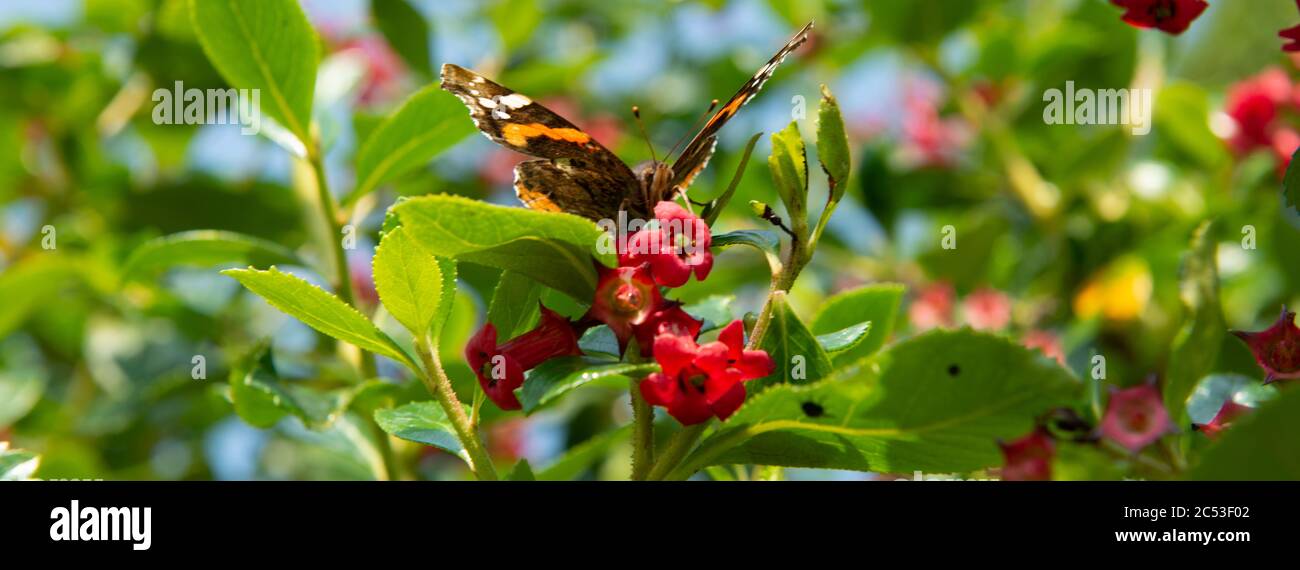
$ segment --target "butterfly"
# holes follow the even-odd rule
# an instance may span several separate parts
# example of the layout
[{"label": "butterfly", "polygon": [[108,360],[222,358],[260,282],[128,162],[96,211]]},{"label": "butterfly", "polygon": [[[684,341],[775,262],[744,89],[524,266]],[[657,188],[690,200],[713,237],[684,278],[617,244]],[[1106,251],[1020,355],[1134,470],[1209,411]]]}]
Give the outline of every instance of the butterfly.
[{"label": "butterfly", "polygon": [[503,146],[539,158],[519,163],[515,168],[514,189],[524,206],[537,210],[567,212],[594,220],[615,219],[622,209],[634,216],[645,217],[655,204],[686,189],[707,164],[715,149],[719,130],[747,102],[754,97],[784,59],[807,40],[813,26],[811,22],[797,33],[720,108],[707,120],[674,161],[653,159],[632,168],[586,133],[567,120],[528,97],[486,78],[477,72],[452,64],[444,64],[441,69],[441,88],[455,95],[467,106],[476,127],[491,140]]}]

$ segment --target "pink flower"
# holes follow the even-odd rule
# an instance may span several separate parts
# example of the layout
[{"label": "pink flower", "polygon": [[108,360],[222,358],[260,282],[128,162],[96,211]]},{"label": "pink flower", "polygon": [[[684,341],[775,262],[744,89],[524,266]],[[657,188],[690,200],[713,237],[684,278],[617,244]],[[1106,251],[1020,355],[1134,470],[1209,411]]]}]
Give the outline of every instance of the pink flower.
[{"label": "pink flower", "polygon": [[628,239],[627,250],[620,255],[620,265],[634,265],[649,262],[654,282],[667,287],[678,287],[684,285],[693,273],[697,280],[704,281],[713,266],[713,258],[710,250],[711,238],[709,228],[704,221],[674,202],[662,201],[654,207],[656,226],[638,231]]},{"label": "pink flower", "polygon": [[1007,327],[1011,319],[1011,301],[1005,294],[997,290],[985,288],[973,292],[966,297],[963,304],[963,310],[967,324],[977,330],[999,331]]},{"label": "pink flower", "polygon": [[921,289],[909,308],[909,318],[913,327],[919,330],[925,330],[937,327],[948,327],[952,325],[953,304],[955,295],[952,286],[943,282],[939,282],[927,286]]},{"label": "pink flower", "polygon": [[1041,430],[1036,430],[1029,434],[1009,443],[999,443],[1004,459],[1001,475],[1003,481],[1034,481],[1051,480],[1054,445],[1052,438]]},{"label": "pink flower", "polygon": [[1265,384],[1271,383],[1277,380],[1285,380],[1300,378],[1300,328],[1295,325],[1296,314],[1283,307],[1280,318],[1267,329],[1257,332],[1230,331],[1246,343],[1258,363],[1266,371]]},{"label": "pink flower", "polygon": [[484,392],[502,410],[516,410],[522,407],[514,393],[524,382],[524,372],[553,357],[581,354],[573,328],[567,319],[542,306],[540,322],[535,328],[511,340],[503,345],[497,346],[497,332],[493,324],[488,323],[470,339],[465,348],[466,361],[475,373]]},{"label": "pink flower", "polygon": [[698,424],[714,416],[724,420],[743,404],[746,394],[743,382],[771,374],[775,365],[765,351],[744,349],[743,338],[744,332],[742,322],[737,319],[722,330],[717,341],[699,345],[690,337],[670,334],[659,335],[655,340],[654,356],[662,371],[651,374],[640,383],[641,393],[649,404],[667,408],[668,413],[684,425]]},{"label": "pink flower", "polygon": [[1158,439],[1171,429],[1172,425],[1159,393],[1154,385],[1145,384],[1126,389],[1113,389],[1101,425],[1103,435],[1135,453]]},{"label": "pink flower", "polygon": [[1056,360],[1062,366],[1066,366],[1065,355],[1060,340],[1056,335],[1050,332],[1039,330],[1031,330],[1025,334],[1021,341],[1022,345],[1028,348],[1039,350],[1045,355]]}]

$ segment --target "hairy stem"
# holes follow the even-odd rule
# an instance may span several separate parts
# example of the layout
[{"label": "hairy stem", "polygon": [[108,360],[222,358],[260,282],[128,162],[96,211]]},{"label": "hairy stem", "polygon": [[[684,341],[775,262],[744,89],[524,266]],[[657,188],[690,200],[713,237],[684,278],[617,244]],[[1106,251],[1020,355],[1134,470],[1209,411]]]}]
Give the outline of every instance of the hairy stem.
[{"label": "hairy stem", "polygon": [[664,452],[648,475],[648,480],[663,480],[681,461],[690,451],[708,426],[708,421],[690,426],[685,427],[673,436]]},{"label": "hairy stem", "polygon": [[446,413],[460,442],[470,459],[471,469],[479,480],[497,480],[497,473],[482,441],[476,432],[462,404],[456,395],[441,363],[437,347],[430,337],[426,336],[421,342],[417,343],[416,350],[424,365],[424,370],[421,379]]},{"label": "hairy stem", "polygon": [[[335,200],[329,188],[322,157],[320,152],[312,152],[308,159],[313,172],[321,213],[329,234],[325,247],[330,253],[333,263],[333,276],[330,280],[333,288],[343,301],[354,308],[358,308],[354,294],[345,252],[341,238],[342,228]],[[364,378],[373,378],[376,374],[375,358],[372,353],[361,350],[360,372]]]},{"label": "hairy stem", "polygon": [[654,412],[641,393],[638,380],[632,379],[629,390],[633,414],[634,430],[633,435],[632,480],[645,480],[654,462]]}]

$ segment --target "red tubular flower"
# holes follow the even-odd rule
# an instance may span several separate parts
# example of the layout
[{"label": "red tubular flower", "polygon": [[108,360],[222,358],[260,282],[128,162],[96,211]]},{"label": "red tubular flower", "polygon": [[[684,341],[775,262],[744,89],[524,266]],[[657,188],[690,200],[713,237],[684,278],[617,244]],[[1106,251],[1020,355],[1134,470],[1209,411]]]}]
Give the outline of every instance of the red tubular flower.
[{"label": "red tubular flower", "polygon": [[497,346],[497,332],[493,324],[488,323],[470,339],[465,350],[466,361],[475,373],[483,390],[492,401],[503,410],[516,410],[522,407],[513,392],[524,383],[524,372],[553,357],[581,354],[575,332],[567,319],[542,306],[540,322],[535,328],[513,339],[501,346]]},{"label": "red tubular flower", "polygon": [[619,342],[620,350],[625,349],[628,341],[633,335],[635,328],[647,322],[655,312],[663,308],[664,300],[657,286],[651,277],[648,263],[639,265],[615,268],[598,267],[599,276],[594,301],[586,316],[604,323],[613,331]]},{"label": "red tubular flower", "polygon": [[1009,443],[998,442],[1005,460],[1000,474],[1003,481],[1034,481],[1051,480],[1051,465],[1054,454],[1054,443],[1051,437],[1041,430],[1036,430],[1029,434]]},{"label": "red tubular flower", "polygon": [[1135,453],[1154,442],[1171,429],[1172,425],[1159,393],[1155,386],[1148,384],[1121,390],[1113,390],[1101,423],[1103,435]]},{"label": "red tubular flower", "polygon": [[1204,433],[1208,438],[1215,439],[1225,429],[1230,426],[1233,421],[1249,412],[1254,411],[1251,407],[1240,405],[1229,399],[1223,405],[1212,420],[1206,424],[1193,424],[1193,428]]},{"label": "red tubular flower", "polygon": [[713,265],[713,258],[710,250],[711,236],[708,226],[704,221],[674,202],[662,201],[653,208],[658,226],[636,232],[628,239],[627,250],[620,257],[620,265],[650,264],[654,281],[660,285],[670,287],[678,287],[686,283],[692,273],[701,281],[707,277]]},{"label": "red tubular flower", "polygon": [[1203,0],[1110,0],[1113,4],[1126,10],[1122,17],[1123,21],[1137,28],[1156,28],[1174,35],[1181,34],[1209,5]]},{"label": "red tubular flower", "polygon": [[722,330],[717,341],[698,346],[689,336],[666,334],[655,337],[654,355],[661,368],[661,372],[650,374],[640,385],[641,393],[648,403],[666,408],[668,413],[684,425],[698,424],[715,416],[724,420],[743,404],[746,394],[743,382],[770,374],[775,366],[765,351],[743,349],[743,324],[738,319]]},{"label": "red tubular flower", "polygon": [[682,309],[679,303],[669,301],[664,303],[663,307],[650,314],[643,323],[633,326],[633,331],[637,339],[641,354],[646,357],[653,354],[654,339],[659,335],[663,334],[688,337],[693,339],[698,335],[702,327],[702,322],[692,317]]},{"label": "red tubular flower", "polygon": [[1300,378],[1300,328],[1295,325],[1296,314],[1283,307],[1281,315],[1277,321],[1267,329],[1257,332],[1230,331],[1245,342],[1253,354],[1257,362],[1266,372],[1265,384],[1271,383],[1277,380],[1285,380]]}]

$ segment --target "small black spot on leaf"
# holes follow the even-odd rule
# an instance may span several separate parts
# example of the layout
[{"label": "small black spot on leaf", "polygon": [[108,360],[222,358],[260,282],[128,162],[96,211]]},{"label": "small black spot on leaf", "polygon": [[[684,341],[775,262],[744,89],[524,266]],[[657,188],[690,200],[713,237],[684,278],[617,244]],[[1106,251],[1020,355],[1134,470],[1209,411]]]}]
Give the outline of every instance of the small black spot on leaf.
[{"label": "small black spot on leaf", "polygon": [[955,377],[960,374],[960,367],[956,364],[952,364],[948,367],[947,371],[949,375]]},{"label": "small black spot on leaf", "polygon": [[801,408],[804,414],[809,417],[814,418],[824,415],[824,408],[818,403],[811,401],[802,403]]}]

